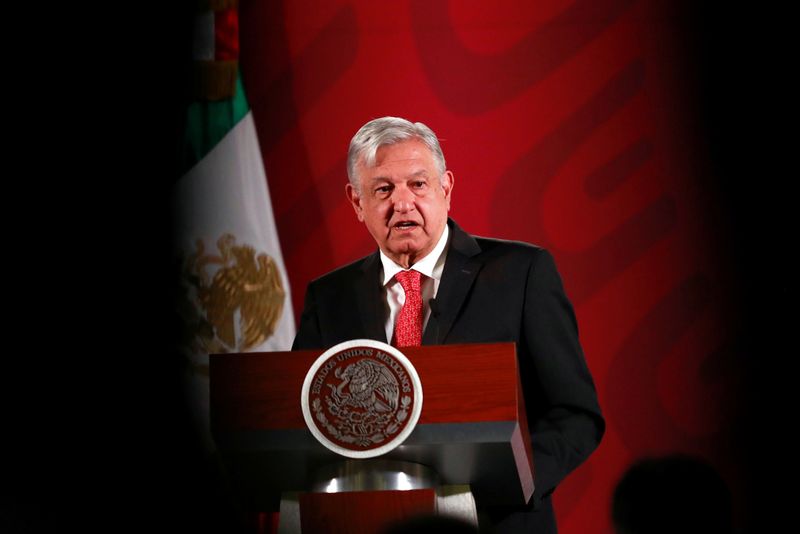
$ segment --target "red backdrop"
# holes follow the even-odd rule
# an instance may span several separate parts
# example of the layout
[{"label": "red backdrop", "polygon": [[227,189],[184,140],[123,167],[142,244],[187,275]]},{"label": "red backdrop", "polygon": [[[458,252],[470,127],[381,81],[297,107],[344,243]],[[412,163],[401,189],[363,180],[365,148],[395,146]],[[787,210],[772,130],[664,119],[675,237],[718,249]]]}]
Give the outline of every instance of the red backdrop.
[{"label": "red backdrop", "polygon": [[241,57],[244,82],[257,125],[296,314],[300,312],[308,281],[372,251],[375,245],[344,199],[345,157],[350,138],[365,121],[387,114],[424,122],[437,133],[455,179],[452,215],[467,232],[540,244],[553,252],[578,316],[581,338],[608,423],[607,433],[597,452],[559,487],[554,496],[561,532],[610,532],[609,503],[614,485],[630,462],[644,455],[681,451],[705,456],[722,474],[742,503],[742,449],[731,446],[742,371],[732,354],[728,255],[719,237],[721,225],[696,107],[696,83],[681,9],[670,2],[618,0],[494,0],[376,2],[372,0],[241,2]]}]

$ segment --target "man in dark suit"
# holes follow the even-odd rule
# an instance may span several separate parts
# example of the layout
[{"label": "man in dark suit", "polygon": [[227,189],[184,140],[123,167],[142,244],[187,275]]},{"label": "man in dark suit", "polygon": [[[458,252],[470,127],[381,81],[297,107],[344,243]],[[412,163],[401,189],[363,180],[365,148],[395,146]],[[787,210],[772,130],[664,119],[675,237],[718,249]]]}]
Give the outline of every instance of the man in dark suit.
[{"label": "man in dark suit", "polygon": [[[576,319],[551,255],[542,248],[523,243],[473,237],[447,217],[454,184],[435,134],[426,126],[390,116],[368,122],[355,134],[349,149],[347,196],[358,216],[378,244],[379,251],[310,282],[293,349],[322,349],[353,338],[368,338],[396,344],[428,344],[516,342],[534,456],[535,492],[528,507],[486,510],[497,532],[556,533],[556,526],[550,496],[559,482],[595,450],[605,429],[593,382],[579,345]],[[407,271],[420,271],[418,286],[410,291],[400,281]],[[409,298],[422,303],[409,320],[405,292],[417,291],[422,296]],[[409,321],[417,323],[417,341],[405,334]]]}]

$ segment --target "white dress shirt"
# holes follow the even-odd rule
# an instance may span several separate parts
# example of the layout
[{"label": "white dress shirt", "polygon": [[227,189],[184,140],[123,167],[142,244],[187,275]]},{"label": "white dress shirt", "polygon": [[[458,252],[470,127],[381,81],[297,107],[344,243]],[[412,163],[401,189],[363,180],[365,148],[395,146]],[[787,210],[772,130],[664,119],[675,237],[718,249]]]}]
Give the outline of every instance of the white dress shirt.
[{"label": "white dress shirt", "polygon": [[[428,322],[431,312],[429,302],[437,294],[441,279],[449,246],[449,229],[446,224],[437,244],[430,253],[410,267],[424,275],[421,282],[421,289],[424,313],[423,332]],[[380,251],[380,257],[383,268],[383,277],[382,281],[384,302],[388,311],[385,325],[386,339],[391,343],[397,317],[405,301],[405,293],[401,285],[395,278],[395,274],[405,269]]]}]

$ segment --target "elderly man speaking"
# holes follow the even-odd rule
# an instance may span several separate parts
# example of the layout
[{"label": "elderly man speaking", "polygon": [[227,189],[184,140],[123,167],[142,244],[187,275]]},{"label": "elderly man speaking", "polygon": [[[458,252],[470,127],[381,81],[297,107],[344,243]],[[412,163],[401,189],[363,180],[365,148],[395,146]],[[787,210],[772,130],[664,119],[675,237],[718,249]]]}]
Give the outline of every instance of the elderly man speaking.
[{"label": "elderly man speaking", "polygon": [[557,485],[597,447],[605,428],[592,379],[579,344],[576,319],[551,255],[535,245],[472,236],[447,217],[454,190],[454,174],[448,169],[436,135],[424,124],[390,116],[369,121],[353,137],[349,147],[347,197],[356,214],[378,244],[377,252],[310,282],[293,350],[326,348],[350,339],[366,338],[389,342],[398,347],[434,344],[516,342],[534,458],[535,492],[528,506],[480,509],[498,532],[557,533],[555,517],[550,497]]}]

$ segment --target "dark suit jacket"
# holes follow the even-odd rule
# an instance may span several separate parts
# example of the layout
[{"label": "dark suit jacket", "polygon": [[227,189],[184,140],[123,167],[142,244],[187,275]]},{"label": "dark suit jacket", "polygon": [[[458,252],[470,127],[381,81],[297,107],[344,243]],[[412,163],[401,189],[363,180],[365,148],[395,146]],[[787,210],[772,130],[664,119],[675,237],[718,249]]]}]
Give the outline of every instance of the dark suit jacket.
[{"label": "dark suit jacket", "polygon": [[[595,388],[579,343],[576,320],[552,257],[546,250],[529,244],[470,236],[449,219],[452,236],[441,281],[429,321],[423,334],[423,344],[481,343],[511,341],[516,342],[534,456],[535,493],[531,503],[524,509],[488,510],[497,531],[556,532],[555,520],[549,497],[559,482],[596,448],[604,431],[604,421],[597,401]],[[384,327],[386,308],[381,295],[380,277],[382,267],[377,250],[372,255],[336,270],[310,283],[293,350],[324,348],[355,338],[367,338],[387,342]]]}]

